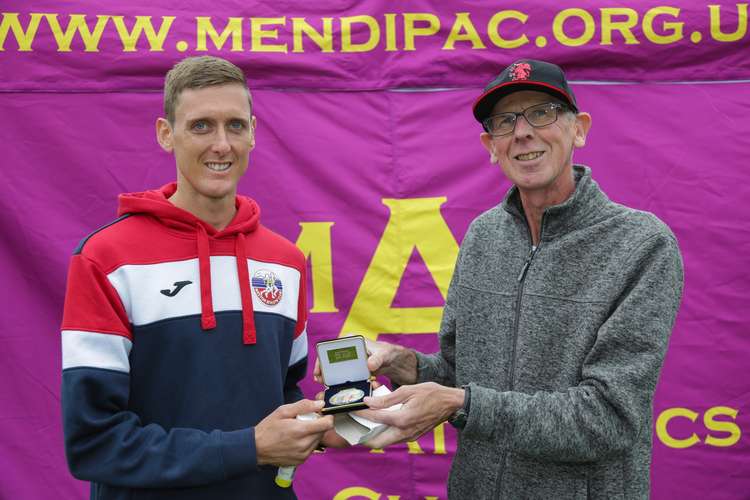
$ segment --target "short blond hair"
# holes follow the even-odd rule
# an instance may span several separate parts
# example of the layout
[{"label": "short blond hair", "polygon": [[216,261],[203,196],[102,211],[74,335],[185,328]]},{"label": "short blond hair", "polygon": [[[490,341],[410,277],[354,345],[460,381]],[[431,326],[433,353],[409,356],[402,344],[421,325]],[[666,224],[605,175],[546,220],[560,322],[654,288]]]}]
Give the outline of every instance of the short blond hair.
[{"label": "short blond hair", "polygon": [[245,76],[241,69],[232,63],[224,59],[211,56],[202,56],[198,57],[188,57],[178,62],[166,75],[164,89],[164,112],[170,124],[174,124],[176,107],[179,96],[185,89],[196,89],[229,84],[238,84],[243,86],[247,92],[249,104],[252,112],[252,99]]}]

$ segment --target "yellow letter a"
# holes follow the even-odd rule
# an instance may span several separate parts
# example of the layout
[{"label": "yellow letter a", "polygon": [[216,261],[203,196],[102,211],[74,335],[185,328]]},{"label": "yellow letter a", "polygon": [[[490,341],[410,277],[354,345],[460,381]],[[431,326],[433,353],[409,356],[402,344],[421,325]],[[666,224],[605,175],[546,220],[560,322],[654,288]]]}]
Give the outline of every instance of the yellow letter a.
[{"label": "yellow letter a", "polygon": [[314,307],[310,309],[310,313],[329,312],[339,312],[335,306],[332,273],[331,236],[331,227],[335,224],[332,222],[301,222],[300,225],[302,229],[295,243],[310,261]]},{"label": "yellow letter a", "polygon": [[445,299],[458,253],[458,245],[440,212],[440,207],[447,199],[446,197],[412,199],[382,199],[383,203],[390,208],[390,218],[340,334],[358,333],[374,340],[381,333],[434,333],[438,331],[442,314],[442,307],[427,307],[393,308],[391,305],[411,255],[415,247],[422,257],[441,293]]}]

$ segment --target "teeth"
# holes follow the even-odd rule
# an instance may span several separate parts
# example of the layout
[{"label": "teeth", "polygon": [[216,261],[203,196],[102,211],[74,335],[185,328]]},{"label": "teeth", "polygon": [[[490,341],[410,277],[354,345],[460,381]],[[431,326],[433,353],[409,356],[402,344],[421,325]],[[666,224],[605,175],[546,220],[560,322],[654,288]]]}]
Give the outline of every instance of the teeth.
[{"label": "teeth", "polygon": [[231,165],[231,162],[223,163],[213,162],[209,162],[205,164],[211,170],[219,172],[227,170]]},{"label": "teeth", "polygon": [[533,152],[525,154],[517,155],[516,158],[517,159],[525,161],[528,160],[532,160],[542,156],[543,152],[537,151],[538,152]]}]

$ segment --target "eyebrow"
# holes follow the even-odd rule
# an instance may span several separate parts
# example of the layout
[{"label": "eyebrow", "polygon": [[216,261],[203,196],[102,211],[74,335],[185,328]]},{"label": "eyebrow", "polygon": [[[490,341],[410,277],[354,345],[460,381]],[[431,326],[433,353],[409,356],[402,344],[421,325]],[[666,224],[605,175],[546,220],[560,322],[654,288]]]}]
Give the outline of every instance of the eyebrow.
[{"label": "eyebrow", "polygon": [[[536,106],[544,104],[558,104],[562,106],[569,107],[564,103],[559,101],[553,98],[549,98],[552,100],[540,102],[523,107],[520,112],[530,108]],[[507,111],[498,111],[491,114],[493,115],[508,113],[514,113],[516,112],[505,110]]]},{"label": "eyebrow", "polygon": [[[218,121],[214,118],[197,116],[199,117],[189,118],[186,121],[187,123],[192,124],[199,121],[204,121],[212,123],[216,123]],[[241,117],[229,117],[226,121],[230,122],[235,121],[239,121],[246,125],[249,125],[250,121],[249,119]]]}]

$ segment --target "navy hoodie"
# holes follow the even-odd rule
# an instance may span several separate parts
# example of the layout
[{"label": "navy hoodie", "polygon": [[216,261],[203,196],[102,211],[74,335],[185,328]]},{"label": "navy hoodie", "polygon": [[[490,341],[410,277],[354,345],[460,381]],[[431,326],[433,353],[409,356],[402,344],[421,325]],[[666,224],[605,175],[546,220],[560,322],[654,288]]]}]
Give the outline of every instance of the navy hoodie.
[{"label": "navy hoodie", "polygon": [[91,482],[91,499],[256,499],[294,498],[294,493],[274,485],[275,467],[257,466],[253,427],[277,407],[303,398],[297,384],[306,372],[307,351],[304,255],[290,242],[259,224],[260,208],[251,198],[236,197],[236,215],[228,226],[220,231],[167,201],[177,188],[174,182],[158,190],[120,195],[119,219],[84,238],[71,259],[62,325],[62,404],[66,454],[72,475]]}]

